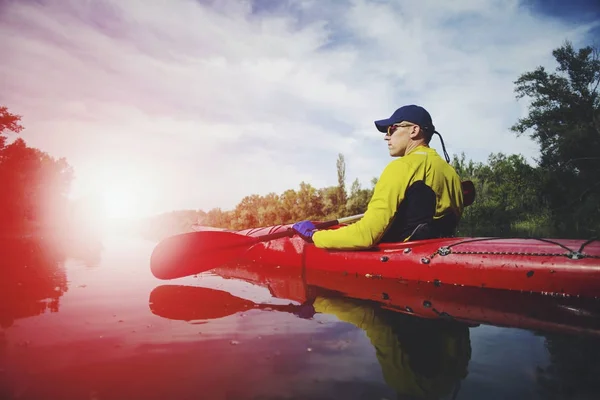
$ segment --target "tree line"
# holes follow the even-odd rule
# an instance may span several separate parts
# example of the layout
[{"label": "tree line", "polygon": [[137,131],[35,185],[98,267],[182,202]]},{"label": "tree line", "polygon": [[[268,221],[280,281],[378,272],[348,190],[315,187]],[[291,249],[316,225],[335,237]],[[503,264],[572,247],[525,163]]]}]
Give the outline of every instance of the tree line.
[{"label": "tree line", "polygon": [[146,220],[139,227],[140,232],[147,232],[149,236],[162,236],[193,230],[195,225],[209,226],[236,230],[289,223],[305,219],[322,220],[335,219],[341,216],[359,214],[365,211],[376,181],[375,177],[368,188],[363,188],[357,178],[353,183],[348,194],[345,188],[345,160],[343,155],[339,154],[337,159],[338,185],[324,188],[315,188],[309,183],[301,182],[298,189],[289,189],[280,194],[270,193],[263,195],[248,195],[241,200],[233,210],[212,209],[207,212],[200,210],[183,210],[166,213]]},{"label": "tree line", "polygon": [[74,175],[73,169],[64,158],[57,159],[38,149],[28,146],[22,138],[18,138],[8,145],[9,134],[19,134],[23,129],[21,122],[21,116],[12,114],[6,106],[0,106],[0,186],[1,190],[0,201],[0,233],[19,233],[42,227],[59,227],[68,212],[68,195]]},{"label": "tree line", "polygon": [[[458,235],[576,237],[588,238],[600,234],[600,101],[598,88],[600,84],[600,60],[598,50],[589,46],[577,50],[567,42],[552,52],[558,67],[553,72],[541,67],[523,74],[514,82],[516,98],[528,100],[528,113],[510,128],[517,135],[528,135],[539,145],[540,154],[536,165],[531,165],[519,154],[492,153],[486,162],[469,161],[464,154],[453,157],[452,164],[463,180],[473,180],[478,194],[475,203],[466,209],[459,228]],[[140,221],[136,229],[149,236],[160,237],[193,229],[195,224],[230,229],[241,229],[289,223],[305,219],[325,220],[363,213],[366,209],[377,180],[373,178],[368,187],[363,187],[356,178],[347,191],[344,155],[339,153],[336,164],[338,185],[318,189],[305,182],[280,194],[247,195],[231,210],[178,210]],[[6,146],[8,133],[17,134],[22,130],[19,116],[10,113],[6,107],[0,107],[0,225],[5,229],[14,229],[25,224],[57,224],[69,211],[67,196],[74,172],[65,159],[55,159],[40,150],[28,147],[21,138]]]},{"label": "tree line", "polygon": [[[529,135],[540,147],[540,155],[535,166],[530,165],[522,155],[497,153],[490,154],[487,162],[476,162],[466,159],[465,155],[454,156],[451,162],[463,180],[473,180],[477,195],[476,202],[465,210],[458,234],[464,236],[499,236],[592,237],[600,234],[600,103],[598,88],[600,84],[600,62],[598,50],[588,46],[575,51],[571,43],[566,43],[552,52],[558,66],[553,73],[543,67],[524,73],[514,82],[517,99],[529,99],[529,115],[520,119],[510,128],[516,135]],[[240,229],[290,223],[304,219],[325,220],[363,213],[366,209],[377,178],[373,178],[370,187],[363,188],[356,179],[346,193],[344,156],[340,154],[336,162],[339,185],[318,189],[303,181],[297,190],[291,189],[280,194],[252,195],[246,197],[232,210],[224,211],[218,208],[206,212],[191,210],[165,214],[148,221],[144,228],[151,230],[168,224],[168,232],[192,230],[194,224],[231,229]]]}]

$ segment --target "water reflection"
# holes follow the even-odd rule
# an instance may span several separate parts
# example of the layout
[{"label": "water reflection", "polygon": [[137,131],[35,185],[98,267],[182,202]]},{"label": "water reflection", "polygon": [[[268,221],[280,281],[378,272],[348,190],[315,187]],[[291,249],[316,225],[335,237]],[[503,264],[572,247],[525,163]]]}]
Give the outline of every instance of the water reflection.
[{"label": "water reflection", "polygon": [[98,241],[64,241],[53,235],[43,236],[31,235],[22,237],[5,237],[0,240],[0,327],[5,328],[12,326],[15,320],[39,315],[48,312],[58,312],[60,305],[60,299],[68,290],[68,281],[64,263],[68,257],[75,257],[81,260],[87,265],[96,265],[100,257],[101,247]]},{"label": "water reflection", "polygon": [[471,353],[468,325],[452,321],[423,319],[383,309],[375,303],[346,298],[338,292],[313,288],[315,296],[298,305],[261,304],[234,296],[225,291],[202,287],[163,285],[153,290],[150,296],[150,308],[154,314],[170,319],[191,321],[221,318],[252,309],[291,313],[302,318],[310,318],[318,313],[335,316],[338,320],[351,324],[363,330],[373,346],[386,383],[397,392],[400,398],[440,398],[459,389],[459,382],[467,376],[467,367]]},{"label": "water reflection", "polygon": [[318,296],[314,303],[315,311],[334,315],[341,321],[350,323],[364,330],[374,347],[386,383],[396,391],[400,398],[439,398],[459,390],[461,380],[467,377],[467,368],[471,355],[469,331],[468,325],[451,321],[424,319],[401,314],[358,300],[335,297]]},{"label": "water reflection", "polygon": [[547,367],[537,369],[536,377],[541,397],[547,399],[564,399],[568,398],[587,399],[598,399],[600,392],[600,382],[597,378],[600,374],[600,344],[597,338],[593,337],[564,334],[543,334],[546,338],[546,347],[550,355],[550,363]]},{"label": "water reflection", "polygon": [[[545,296],[536,294],[382,279],[256,264],[242,264],[213,269],[213,273],[227,279],[240,280],[267,288],[274,298],[290,300],[289,304],[266,304],[238,297],[224,290],[192,286],[163,285],[154,289],[150,296],[150,307],[153,313],[164,318],[189,321],[217,319],[254,309],[293,314],[302,318],[311,318],[315,315],[326,314],[363,330],[374,349],[384,380],[402,398],[432,398],[453,397],[466,391],[467,398],[473,394],[472,386],[461,391],[461,384],[468,376],[468,365],[472,357],[471,336],[481,324],[525,329],[546,337],[552,364],[536,367],[540,398],[560,398],[576,392],[583,395],[598,392],[595,379],[586,380],[588,370],[596,372],[600,369],[600,315],[600,302],[596,300]],[[583,361],[592,366],[587,370],[576,366]],[[559,339],[573,336],[580,341]],[[578,343],[582,358],[576,356]],[[508,385],[505,395],[512,393]],[[588,357],[590,348],[595,357]]]},{"label": "water reflection", "polygon": [[59,308],[60,298],[68,289],[66,273],[64,267],[65,256],[57,247],[54,242],[39,238],[31,237],[29,238],[8,238],[0,241],[1,268],[0,273],[0,325],[4,328],[10,327],[16,319],[34,316],[47,312],[57,312]]},{"label": "water reflection", "polygon": [[[0,398],[43,399],[205,398],[210,399],[394,399],[429,396],[458,399],[553,398],[597,399],[600,367],[600,331],[597,302],[487,290],[321,273],[264,265],[232,265],[164,285],[147,271],[153,243],[118,236],[105,241],[108,251],[102,253],[100,268],[90,268],[70,257],[66,246],[53,245],[49,238],[3,241],[0,279],[3,321],[16,321],[7,329],[0,329]],[[37,265],[36,274],[18,266]],[[56,313],[47,308],[54,301]]]},{"label": "water reflection", "polygon": [[218,319],[251,309],[271,310],[294,313],[302,308],[302,306],[292,305],[261,304],[235,296],[225,291],[202,287],[171,285],[163,285],[155,288],[150,294],[149,303],[152,313],[161,317],[176,320],[190,321]]}]

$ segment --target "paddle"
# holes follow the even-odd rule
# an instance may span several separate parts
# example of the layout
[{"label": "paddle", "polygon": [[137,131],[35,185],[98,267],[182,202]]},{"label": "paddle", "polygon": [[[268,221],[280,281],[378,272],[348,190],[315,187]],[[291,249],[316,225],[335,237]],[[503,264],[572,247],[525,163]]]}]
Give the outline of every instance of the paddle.
[{"label": "paddle", "polygon": [[152,313],[163,318],[186,321],[197,320],[217,319],[252,309],[297,313],[303,310],[301,306],[291,304],[287,305],[268,304],[258,303],[235,296],[225,291],[203,287],[171,285],[161,285],[152,290],[149,297],[149,306]]},{"label": "paddle", "polygon": [[475,199],[475,193],[476,193],[474,185],[472,181],[468,180],[466,181],[461,182],[461,186],[463,194],[463,203],[464,207],[470,206],[474,201]]},{"label": "paddle", "polygon": [[[150,267],[154,276],[160,279],[173,279],[196,274],[217,267],[233,260],[240,256],[252,246],[258,243],[292,236],[297,233],[290,227],[282,231],[254,237],[226,231],[201,231],[184,233],[169,237],[160,242],[153,250],[150,261]],[[362,218],[362,214],[347,217],[315,224],[317,229],[324,229],[341,224],[352,222]]]},{"label": "paddle", "polygon": [[[169,237],[160,242],[153,250],[150,261],[151,272],[157,278],[165,280],[173,279],[192,275],[215,268],[234,260],[240,256],[252,246],[258,243],[292,236],[296,233],[291,227],[278,232],[259,236],[248,236],[229,231],[208,230],[184,233]],[[364,214],[347,217],[315,224],[318,230],[359,220]],[[474,186],[471,181],[462,182],[463,196],[465,207],[473,203],[475,194]]]}]

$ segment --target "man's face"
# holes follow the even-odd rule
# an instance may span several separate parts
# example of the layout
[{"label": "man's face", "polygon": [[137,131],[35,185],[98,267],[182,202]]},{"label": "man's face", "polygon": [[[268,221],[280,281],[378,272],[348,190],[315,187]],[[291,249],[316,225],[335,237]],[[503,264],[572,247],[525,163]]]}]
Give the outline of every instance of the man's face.
[{"label": "man's face", "polygon": [[403,156],[405,153],[412,133],[417,125],[411,123],[405,122],[400,122],[400,123],[392,125],[388,127],[388,131],[386,135],[385,134],[385,139],[388,143],[388,148],[390,156],[395,157]]}]

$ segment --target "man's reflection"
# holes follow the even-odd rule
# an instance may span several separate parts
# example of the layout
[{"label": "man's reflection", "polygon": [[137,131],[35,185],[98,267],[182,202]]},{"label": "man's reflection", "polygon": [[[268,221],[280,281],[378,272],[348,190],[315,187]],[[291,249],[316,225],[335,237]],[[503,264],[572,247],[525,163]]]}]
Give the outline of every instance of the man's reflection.
[{"label": "man's reflection", "polygon": [[396,391],[400,398],[439,398],[447,395],[457,388],[458,383],[467,376],[467,368],[471,354],[469,326],[452,321],[424,319],[383,309],[367,302],[346,298],[317,296],[313,304],[315,312],[333,315],[340,320],[355,325],[364,331],[374,347],[386,383]]}]

